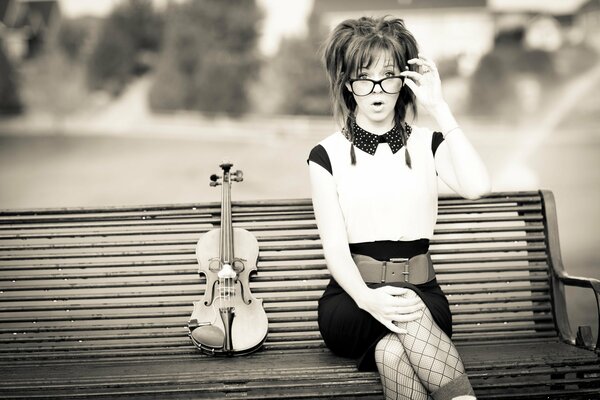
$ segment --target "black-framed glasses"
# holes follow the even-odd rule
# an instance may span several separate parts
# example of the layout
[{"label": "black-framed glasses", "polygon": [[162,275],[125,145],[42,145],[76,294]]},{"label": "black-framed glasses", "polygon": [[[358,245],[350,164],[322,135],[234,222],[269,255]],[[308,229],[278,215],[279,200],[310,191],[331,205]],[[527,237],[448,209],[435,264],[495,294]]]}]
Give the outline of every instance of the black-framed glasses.
[{"label": "black-framed glasses", "polygon": [[403,85],[404,76],[391,76],[378,80],[374,80],[366,78],[350,79],[349,81],[353,93],[358,96],[365,96],[373,92],[376,84],[379,84],[383,92],[390,94],[394,94],[399,93]]}]

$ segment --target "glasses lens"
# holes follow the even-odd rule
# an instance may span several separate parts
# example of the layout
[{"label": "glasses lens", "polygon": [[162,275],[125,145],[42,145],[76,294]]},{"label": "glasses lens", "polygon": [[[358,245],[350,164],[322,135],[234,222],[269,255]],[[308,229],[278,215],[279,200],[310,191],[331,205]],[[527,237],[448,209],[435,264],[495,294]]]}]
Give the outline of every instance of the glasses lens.
[{"label": "glasses lens", "polygon": [[368,80],[359,79],[352,82],[352,90],[354,94],[359,96],[363,96],[367,95],[372,92],[374,85],[372,81]]},{"label": "glasses lens", "polygon": [[400,91],[402,87],[402,79],[399,77],[391,77],[384,79],[381,83],[381,84],[383,91],[389,94],[394,94],[400,92]]}]

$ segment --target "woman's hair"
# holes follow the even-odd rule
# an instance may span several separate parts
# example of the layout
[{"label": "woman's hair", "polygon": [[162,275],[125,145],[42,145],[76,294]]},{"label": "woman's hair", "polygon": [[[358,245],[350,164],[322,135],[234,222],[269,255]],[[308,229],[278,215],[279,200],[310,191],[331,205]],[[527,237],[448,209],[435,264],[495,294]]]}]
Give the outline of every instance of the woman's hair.
[{"label": "woman's hair", "polygon": [[[356,108],[356,103],[352,93],[345,87],[348,80],[356,76],[361,69],[369,66],[377,61],[376,57],[383,52],[391,56],[395,64],[401,71],[405,71],[407,65],[409,70],[416,70],[416,64],[408,65],[407,60],[418,57],[418,48],[415,38],[406,28],[402,19],[398,18],[390,18],[386,17],[379,18],[363,17],[356,19],[349,19],[342,22],[332,31],[324,44],[323,58],[329,82],[333,106],[334,117],[343,128],[348,139],[353,142],[352,122]],[[401,90],[395,108],[395,123],[401,133],[406,148],[407,133],[403,128],[402,123],[405,119],[408,106],[416,117],[417,112],[416,100],[413,92],[404,85]],[[351,146],[352,164],[355,164],[354,146]],[[407,164],[410,166],[410,158],[406,150]]]}]

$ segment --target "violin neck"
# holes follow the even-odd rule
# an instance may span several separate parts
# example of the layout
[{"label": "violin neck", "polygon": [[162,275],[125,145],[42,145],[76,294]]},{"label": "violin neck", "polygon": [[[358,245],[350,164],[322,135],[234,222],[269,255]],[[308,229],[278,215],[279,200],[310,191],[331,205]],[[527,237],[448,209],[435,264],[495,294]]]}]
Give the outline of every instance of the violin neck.
[{"label": "violin neck", "polygon": [[233,230],[232,221],[231,198],[231,182],[227,173],[226,178],[223,180],[221,210],[221,229],[220,252],[221,260],[223,264],[228,264],[232,265],[234,256],[233,251]]}]

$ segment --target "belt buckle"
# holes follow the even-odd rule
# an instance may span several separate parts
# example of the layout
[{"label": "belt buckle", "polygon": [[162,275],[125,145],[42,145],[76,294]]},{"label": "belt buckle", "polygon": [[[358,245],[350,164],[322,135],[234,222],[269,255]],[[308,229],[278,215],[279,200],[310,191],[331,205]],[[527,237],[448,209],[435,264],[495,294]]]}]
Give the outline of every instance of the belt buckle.
[{"label": "belt buckle", "polygon": [[410,271],[409,270],[409,258],[390,258],[390,262],[399,263],[404,263],[404,271],[402,271],[404,282],[409,282]]}]

